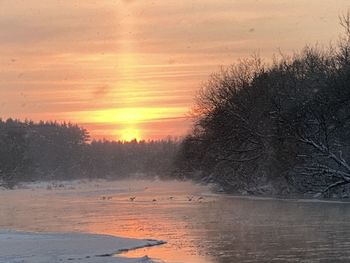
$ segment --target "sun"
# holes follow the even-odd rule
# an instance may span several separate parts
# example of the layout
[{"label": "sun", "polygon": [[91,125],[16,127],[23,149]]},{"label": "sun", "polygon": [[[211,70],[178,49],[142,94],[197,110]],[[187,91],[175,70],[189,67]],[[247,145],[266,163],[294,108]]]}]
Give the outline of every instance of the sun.
[{"label": "sun", "polygon": [[119,131],[119,140],[129,142],[136,139],[138,141],[142,140],[141,139],[140,132],[138,129],[134,128],[127,128]]}]

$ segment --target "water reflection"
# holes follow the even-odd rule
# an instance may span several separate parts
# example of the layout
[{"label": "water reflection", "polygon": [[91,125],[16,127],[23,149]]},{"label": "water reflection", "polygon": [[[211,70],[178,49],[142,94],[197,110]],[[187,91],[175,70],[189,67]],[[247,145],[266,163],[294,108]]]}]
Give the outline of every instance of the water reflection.
[{"label": "water reflection", "polygon": [[224,263],[233,262],[270,262],[274,261],[281,262],[317,262],[321,261],[330,262],[349,260],[350,256],[349,248],[350,244],[349,204],[305,203],[270,200],[253,200],[230,198],[219,199],[220,205],[211,205],[210,209],[206,209],[202,211],[203,216],[207,215],[207,219],[197,223],[204,224],[203,228],[207,229],[206,234],[211,233],[208,243],[204,245],[214,257],[216,262]]},{"label": "water reflection", "polygon": [[[0,227],[31,231],[46,231],[61,232],[74,231],[99,233],[140,238],[151,238],[164,240],[169,242],[162,246],[131,251],[125,254],[131,257],[140,257],[145,255],[168,262],[217,263],[248,262],[343,262],[350,259],[350,203],[326,203],[237,198],[225,196],[215,196],[203,194],[208,191],[204,188],[181,183],[169,183],[152,184],[148,182],[141,183],[101,183],[90,188],[78,188],[74,190],[59,190],[55,191],[41,190],[33,191],[29,190],[13,192],[9,191],[0,192]],[[130,196],[136,196],[135,201],[130,201]]]}]

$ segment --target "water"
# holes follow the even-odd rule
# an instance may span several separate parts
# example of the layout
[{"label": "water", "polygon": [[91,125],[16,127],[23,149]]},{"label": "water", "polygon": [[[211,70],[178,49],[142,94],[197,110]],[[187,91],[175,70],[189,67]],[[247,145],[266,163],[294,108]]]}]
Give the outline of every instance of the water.
[{"label": "water", "polygon": [[[350,203],[337,202],[291,201],[267,199],[242,198],[211,194],[207,188],[186,183],[170,182],[165,183],[141,181],[139,182],[92,182],[81,185],[76,184],[50,189],[43,187],[0,192],[0,228],[45,232],[85,232],[106,234],[129,237],[158,239],[168,241],[165,245],[126,252],[125,257],[140,257],[146,255],[160,261],[175,263],[217,263],[252,262],[350,262]],[[129,199],[135,197],[134,202]]]}]

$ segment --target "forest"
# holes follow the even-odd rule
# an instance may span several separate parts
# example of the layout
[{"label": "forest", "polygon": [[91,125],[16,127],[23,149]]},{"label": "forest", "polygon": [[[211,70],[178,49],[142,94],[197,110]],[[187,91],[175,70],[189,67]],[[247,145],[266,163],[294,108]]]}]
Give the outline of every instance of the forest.
[{"label": "forest", "polygon": [[42,121],[37,123],[30,121],[23,121],[8,119],[4,121],[0,120],[0,185],[7,188],[13,188],[18,182],[44,180],[70,180],[84,178],[90,178],[119,179],[144,176],[151,177],[168,175],[171,170],[172,161],[177,150],[178,144],[177,140],[139,141],[134,140],[129,142],[113,141],[90,141],[89,134],[84,128],[68,123],[46,122]]},{"label": "forest", "polygon": [[313,196],[336,197],[349,197],[350,170],[350,20],[348,15],[340,19],[345,32],[335,46],[324,48],[308,46],[291,56],[282,55],[273,59],[272,63],[266,64],[257,56],[245,59],[212,75],[197,95],[196,104],[193,109],[195,123],[192,133],[187,136],[181,145],[175,161],[178,171],[178,176],[208,182],[214,182],[220,185],[224,191],[243,194],[282,195],[304,194]]}]

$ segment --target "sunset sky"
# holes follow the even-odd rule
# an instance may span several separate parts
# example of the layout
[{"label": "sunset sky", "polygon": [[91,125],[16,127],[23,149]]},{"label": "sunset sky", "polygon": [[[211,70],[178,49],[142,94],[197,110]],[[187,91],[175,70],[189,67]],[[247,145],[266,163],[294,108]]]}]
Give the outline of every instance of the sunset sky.
[{"label": "sunset sky", "polygon": [[188,116],[195,92],[211,73],[219,69],[219,65],[228,65],[257,51],[265,59],[280,51],[288,54],[308,44],[328,45],[331,41],[335,44],[341,29],[338,23],[338,15],[343,14],[350,8],[349,0],[165,0],[93,0],[0,0],[0,110],[2,118],[12,117],[20,119],[70,121],[85,126],[94,138],[100,138],[129,140],[135,137],[139,139],[159,139],[169,136],[182,136],[190,127],[191,121]]}]

